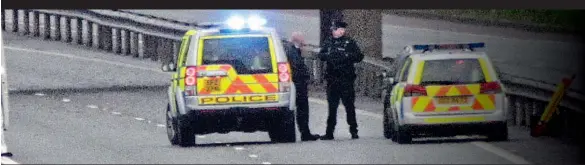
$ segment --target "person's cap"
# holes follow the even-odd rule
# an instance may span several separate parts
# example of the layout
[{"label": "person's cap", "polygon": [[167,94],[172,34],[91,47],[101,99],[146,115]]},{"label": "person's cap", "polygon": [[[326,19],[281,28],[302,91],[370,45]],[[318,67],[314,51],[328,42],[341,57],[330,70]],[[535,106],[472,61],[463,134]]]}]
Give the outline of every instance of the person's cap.
[{"label": "person's cap", "polygon": [[342,21],[335,21],[334,23],[333,21],[332,28],[345,28],[347,27],[347,23]]}]

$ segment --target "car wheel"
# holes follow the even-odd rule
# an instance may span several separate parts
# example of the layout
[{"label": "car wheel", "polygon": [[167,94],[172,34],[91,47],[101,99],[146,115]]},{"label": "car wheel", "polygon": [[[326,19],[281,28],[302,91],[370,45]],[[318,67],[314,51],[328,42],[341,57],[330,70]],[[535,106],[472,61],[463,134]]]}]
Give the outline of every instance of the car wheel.
[{"label": "car wheel", "polygon": [[294,113],[287,110],[286,111],[281,113],[276,119],[268,132],[272,142],[287,143],[296,142],[296,138],[295,121]]},{"label": "car wheel", "polygon": [[166,112],[166,125],[167,135],[169,140],[172,145],[177,145],[179,144],[178,137],[176,131],[177,122],[176,121],[172,116],[172,114],[170,104],[168,104]]},{"label": "car wheel", "polygon": [[387,139],[391,139],[392,137],[392,126],[390,122],[389,121],[389,117],[387,113],[388,113],[388,105],[386,104],[384,104],[383,119],[383,127],[384,137]]},{"label": "car wheel", "polygon": [[187,115],[178,115],[178,118],[175,119],[176,123],[175,128],[175,135],[177,138],[177,144],[183,147],[187,147],[195,145],[195,134],[194,127],[191,122],[191,118]]},{"label": "car wheel", "polygon": [[394,133],[393,140],[398,143],[401,144],[407,144],[412,142],[412,137],[409,131],[405,129],[405,127],[400,126],[398,123],[397,124],[395,119],[393,122]]},{"label": "car wheel", "polygon": [[487,134],[488,140],[489,141],[506,141],[509,139],[507,123],[503,122],[505,123],[500,123],[493,126],[489,129]]}]

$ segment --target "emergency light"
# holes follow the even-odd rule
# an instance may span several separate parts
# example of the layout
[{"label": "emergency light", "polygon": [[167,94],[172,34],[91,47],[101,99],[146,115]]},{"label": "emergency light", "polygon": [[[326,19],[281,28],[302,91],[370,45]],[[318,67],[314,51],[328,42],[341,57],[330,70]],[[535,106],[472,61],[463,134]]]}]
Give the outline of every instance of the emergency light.
[{"label": "emergency light", "polygon": [[247,20],[239,16],[234,16],[228,19],[227,22],[226,22],[229,27],[235,30],[239,30],[244,28],[246,25],[251,29],[256,29],[260,28],[266,24],[267,22],[266,20],[258,16],[253,15],[255,16],[250,16]]},{"label": "emergency light", "polygon": [[428,50],[439,49],[437,50],[446,49],[471,49],[473,50],[475,48],[483,48],[485,47],[485,43],[481,42],[480,43],[476,43],[460,44],[439,44],[421,45],[415,45],[412,47],[416,50]]}]

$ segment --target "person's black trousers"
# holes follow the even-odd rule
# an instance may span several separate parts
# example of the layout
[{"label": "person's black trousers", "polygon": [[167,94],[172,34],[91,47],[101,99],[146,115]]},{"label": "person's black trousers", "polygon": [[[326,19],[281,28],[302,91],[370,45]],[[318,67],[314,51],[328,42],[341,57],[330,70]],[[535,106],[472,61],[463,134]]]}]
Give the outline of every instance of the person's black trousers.
[{"label": "person's black trousers", "polygon": [[355,103],[355,97],[354,80],[348,80],[346,81],[327,81],[327,86],[328,116],[327,123],[326,135],[332,136],[334,132],[337,121],[337,111],[339,104],[340,100],[341,100],[346,110],[347,117],[347,122],[350,127],[350,133],[353,135],[358,133],[355,109],[354,101]]},{"label": "person's black trousers", "polygon": [[306,81],[302,81],[296,82],[294,83],[296,88],[296,99],[297,113],[296,117],[299,131],[301,134],[301,136],[310,136],[311,132],[309,128],[309,111],[308,90],[308,85]]}]

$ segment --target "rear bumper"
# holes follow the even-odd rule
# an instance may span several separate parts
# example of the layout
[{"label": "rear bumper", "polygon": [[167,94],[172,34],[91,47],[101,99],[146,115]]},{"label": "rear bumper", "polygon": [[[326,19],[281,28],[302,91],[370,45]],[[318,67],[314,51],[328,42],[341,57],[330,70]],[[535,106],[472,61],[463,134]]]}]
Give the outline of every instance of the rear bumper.
[{"label": "rear bumper", "polygon": [[[291,97],[293,97],[289,91],[285,93],[276,93],[279,98],[277,102],[264,103],[244,104],[225,104],[203,105],[199,105],[199,98],[205,96],[185,96],[185,102],[186,108],[188,111],[211,110],[221,110],[237,108],[245,108],[249,109],[260,108],[267,108],[286,107],[292,110],[295,108],[291,107]],[[236,96],[234,95],[220,95],[228,97],[231,96]],[[264,95],[262,94],[256,94],[259,95]]]},{"label": "rear bumper", "polygon": [[488,122],[466,123],[442,124],[428,125],[404,125],[403,128],[413,135],[418,137],[433,136],[444,136],[467,135],[484,135],[488,133],[493,131],[501,126],[505,126],[507,122],[499,121],[494,121],[492,122]]},{"label": "rear bumper", "polygon": [[426,116],[416,115],[412,113],[404,113],[404,118],[400,121],[401,125],[426,125],[430,126],[434,125],[455,124],[479,124],[484,123],[505,122],[506,118],[504,110],[496,110],[492,113],[482,114],[478,113],[478,114],[454,115],[430,115]]},{"label": "rear bumper", "polygon": [[195,132],[197,134],[222,133],[228,133],[233,131],[242,132],[268,131],[271,125],[273,125],[281,119],[284,114],[285,116],[288,112],[290,117],[293,112],[284,107],[279,108],[233,108],[225,109],[205,110],[189,111],[189,116],[191,124],[196,127]]}]

